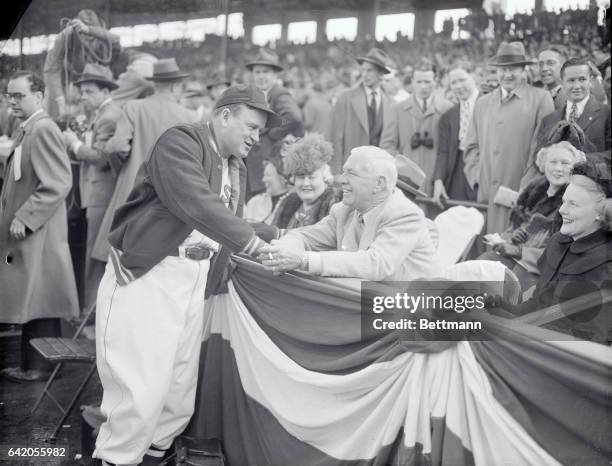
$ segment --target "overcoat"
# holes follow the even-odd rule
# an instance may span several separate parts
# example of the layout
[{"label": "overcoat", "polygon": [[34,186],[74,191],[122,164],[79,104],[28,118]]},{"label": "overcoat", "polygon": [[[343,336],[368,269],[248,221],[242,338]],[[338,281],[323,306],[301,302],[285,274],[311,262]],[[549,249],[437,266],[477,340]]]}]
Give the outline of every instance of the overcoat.
[{"label": "overcoat", "polygon": [[[396,103],[393,107],[394,116],[390,120],[390,124],[385,126],[381,138],[381,147],[394,155],[400,153],[408,157],[418,165],[426,173],[426,179],[423,188],[429,195],[432,191],[433,176],[439,141],[438,134],[439,130],[438,125],[440,117],[453,106],[451,102],[434,95],[431,104],[424,113],[413,95],[406,100]],[[431,148],[421,145],[415,149],[410,148],[413,135],[418,132],[425,139],[425,133],[434,141]]]},{"label": "overcoat", "polygon": [[[333,116],[328,139],[332,141],[334,150],[334,155],[330,166],[334,174],[340,173],[343,165],[352,149],[356,147],[370,145],[366,95],[363,84],[359,84],[341,93],[338,97],[333,110]],[[377,116],[383,115],[379,124],[382,125],[381,142],[382,134],[393,118],[392,106],[394,102],[382,91],[382,110],[378,111]]]},{"label": "overcoat", "polygon": [[523,84],[514,89],[512,98],[503,103],[500,88],[478,99],[476,103],[466,138],[464,156],[466,177],[471,186],[478,184],[477,202],[488,203],[487,233],[491,233],[504,231],[508,225],[510,208],[498,205],[493,202],[500,185],[519,192],[532,178],[526,176],[529,169],[533,164],[532,156],[536,143],[537,128],[542,118],[555,110],[550,92]]},{"label": "overcoat", "polygon": [[[79,308],[73,268],[68,244],[67,219],[65,200],[72,186],[72,177],[70,163],[59,127],[44,112],[34,116],[25,126],[25,134],[21,144],[21,178],[16,181],[14,172],[15,152],[10,156],[4,172],[4,180],[0,202],[0,323],[22,324],[38,318],[72,318],[78,316]],[[13,239],[9,234],[10,225],[16,216],[27,226],[27,237],[20,241]]]}]

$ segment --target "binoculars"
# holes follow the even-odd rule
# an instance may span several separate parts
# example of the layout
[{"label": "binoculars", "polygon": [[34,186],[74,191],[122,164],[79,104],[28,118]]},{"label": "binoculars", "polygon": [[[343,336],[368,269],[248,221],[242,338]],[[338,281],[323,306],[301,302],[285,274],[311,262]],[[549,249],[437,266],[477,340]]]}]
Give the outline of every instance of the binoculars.
[{"label": "binoculars", "polygon": [[425,131],[422,137],[420,132],[416,132],[412,137],[410,143],[411,141],[411,149],[416,149],[422,145],[431,150],[434,146],[434,140],[429,136],[427,131]]}]

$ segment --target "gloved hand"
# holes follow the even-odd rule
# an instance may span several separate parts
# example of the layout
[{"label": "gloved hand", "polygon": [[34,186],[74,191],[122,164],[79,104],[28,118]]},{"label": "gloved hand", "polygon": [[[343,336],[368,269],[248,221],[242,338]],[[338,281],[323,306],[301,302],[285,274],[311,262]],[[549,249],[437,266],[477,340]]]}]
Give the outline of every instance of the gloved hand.
[{"label": "gloved hand", "polygon": [[279,229],[275,226],[266,224],[262,222],[256,223],[250,223],[254,230],[256,235],[263,240],[269,243],[271,241],[278,238],[279,233]]},{"label": "gloved hand", "polygon": [[511,234],[510,241],[514,244],[521,244],[527,241],[528,237],[528,234],[526,230],[523,226],[521,226],[513,231],[512,236]]}]

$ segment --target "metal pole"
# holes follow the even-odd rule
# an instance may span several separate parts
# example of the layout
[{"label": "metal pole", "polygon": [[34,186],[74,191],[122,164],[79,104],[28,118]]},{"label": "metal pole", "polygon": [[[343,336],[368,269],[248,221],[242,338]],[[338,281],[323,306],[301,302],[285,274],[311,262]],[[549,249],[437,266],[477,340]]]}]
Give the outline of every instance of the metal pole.
[{"label": "metal pole", "polygon": [[23,69],[24,68],[24,64],[23,43],[24,38],[23,23],[24,20],[23,15],[20,21],[18,26],[19,46],[19,69]]},{"label": "metal pole", "polygon": [[380,11],[380,0],[373,0],[372,16],[371,17],[370,22],[371,38],[370,36],[369,47],[371,48],[376,45],[376,23],[377,17]]},{"label": "metal pole", "polygon": [[221,50],[221,60],[222,64],[223,72],[226,72],[227,67],[228,51],[228,27],[229,19],[230,5],[229,4],[230,0],[224,0],[224,13],[225,17],[224,32],[222,39]]}]

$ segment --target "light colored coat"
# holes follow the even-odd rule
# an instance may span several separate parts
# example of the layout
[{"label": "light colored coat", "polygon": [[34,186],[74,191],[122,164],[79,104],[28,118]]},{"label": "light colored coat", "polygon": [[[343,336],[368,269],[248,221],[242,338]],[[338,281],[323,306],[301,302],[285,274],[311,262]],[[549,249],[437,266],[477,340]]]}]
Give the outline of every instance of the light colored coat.
[{"label": "light colored coat", "polygon": [[[365,90],[363,84],[359,84],[339,94],[333,110],[333,117],[329,132],[326,136],[333,143],[334,155],[330,166],[334,174],[340,173],[343,165],[353,148],[370,144],[366,97]],[[394,102],[382,91],[382,133],[390,123],[393,118],[392,106]]]},{"label": "light colored coat", "polygon": [[[65,200],[72,186],[72,176],[70,164],[60,129],[45,113],[40,113],[27,123],[22,143],[21,178],[15,182],[14,173],[14,156],[10,156],[4,175],[4,181],[0,202],[0,323],[22,324],[38,318],[72,318],[78,316],[79,306],[73,268],[68,244],[67,219]],[[15,217],[22,221],[28,229],[26,238],[20,242],[9,235],[10,225]]]},{"label": "light colored coat", "polygon": [[325,276],[344,277],[354,277],[373,281],[390,280],[401,281],[424,277],[435,277],[439,272],[435,257],[435,249],[422,210],[403,195],[399,189],[395,189],[389,198],[382,204],[364,215],[365,222],[356,249],[350,246],[356,219],[357,211],[341,202],[332,207],[329,215],[316,224],[292,230],[280,239],[280,243],[300,249],[319,252],[309,253],[309,272]]},{"label": "light colored coat", "polygon": [[[394,117],[390,120],[390,124],[386,126],[381,137],[381,147],[393,155],[400,153],[408,157],[418,165],[426,173],[426,178],[423,188],[429,195],[432,191],[433,175],[437,155],[438,143],[438,123],[441,115],[452,107],[452,103],[444,99],[434,95],[431,103],[424,114],[413,96],[393,106]],[[411,139],[416,132],[420,132],[422,138],[426,131],[433,140],[434,146],[430,149],[422,145],[415,149],[411,149]]]},{"label": "light colored coat", "polygon": [[108,206],[115,183],[115,176],[107,160],[108,156],[103,150],[106,143],[113,135],[118,121],[122,115],[122,111],[114,102],[110,101],[97,111],[91,126],[91,148],[84,144],[77,150],[76,159],[81,160],[80,185],[81,208]]},{"label": "light colored coat", "polygon": [[502,104],[501,88],[480,98],[476,102],[470,126],[466,137],[464,157],[466,178],[472,187],[478,184],[477,202],[488,203],[487,226],[487,233],[502,232],[508,227],[510,208],[494,204],[493,200],[500,186],[504,186],[513,190],[518,191],[530,181],[529,169],[533,164],[532,156],[535,148],[537,129],[543,117],[554,110],[553,99],[548,91],[523,84],[516,88],[510,101]]},{"label": "light colored coat", "polygon": [[104,152],[110,154],[109,161],[117,176],[115,188],[102,222],[99,235],[100,241],[95,243],[92,253],[92,258],[102,261],[107,261],[110,246],[107,239],[115,211],[125,203],[134,185],[139,168],[149,158],[151,149],[163,132],[173,126],[184,123],[194,123],[198,121],[196,112],[186,109],[166,95],[155,94],[147,98],[140,100],[133,100],[126,103],[123,109],[123,114],[117,123],[114,135],[104,146]]}]

